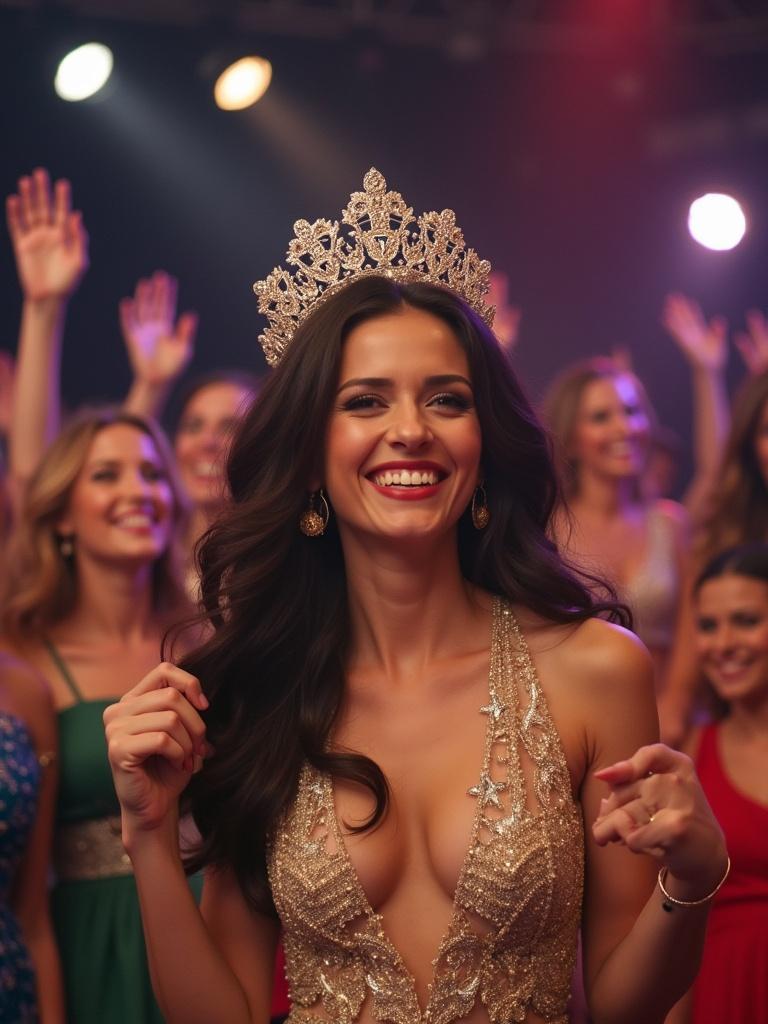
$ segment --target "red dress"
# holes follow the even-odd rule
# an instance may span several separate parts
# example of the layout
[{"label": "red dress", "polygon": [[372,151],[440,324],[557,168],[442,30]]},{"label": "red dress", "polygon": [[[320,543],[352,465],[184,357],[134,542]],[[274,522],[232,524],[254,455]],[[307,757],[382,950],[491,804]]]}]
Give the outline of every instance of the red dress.
[{"label": "red dress", "polygon": [[277,948],[271,1009],[270,1014],[272,1018],[283,1018],[290,1012],[290,1005],[287,982],[285,975],[285,963],[282,943]]},{"label": "red dress", "polygon": [[701,969],[694,987],[693,1024],[768,1024],[768,808],[740,792],[726,776],[718,749],[719,727],[710,724],[703,730],[696,766],[703,789],[724,832],[732,864],[730,876],[714,899],[710,915]]}]

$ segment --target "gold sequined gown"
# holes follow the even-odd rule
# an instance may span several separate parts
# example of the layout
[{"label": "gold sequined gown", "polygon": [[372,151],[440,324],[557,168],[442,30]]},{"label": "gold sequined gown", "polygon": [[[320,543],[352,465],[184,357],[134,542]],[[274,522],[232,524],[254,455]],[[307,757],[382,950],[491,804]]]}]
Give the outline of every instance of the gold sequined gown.
[{"label": "gold sequined gown", "polygon": [[467,794],[477,801],[472,832],[454,898],[452,917],[434,961],[427,1006],[419,1006],[415,982],[386,933],[386,921],[372,909],[347,853],[334,809],[331,778],[305,765],[295,800],[272,837],[268,859],[272,895],[283,925],[287,972],[293,1006],[289,1024],[353,1024],[365,1009],[367,1018],[389,1024],[449,1024],[468,1016],[479,1002],[493,1024],[527,1021],[529,1013],[552,1024],[566,1024],[568,998],[580,920],[583,878],[583,830],[580,809],[574,802],[564,753],[524,638],[510,607],[498,598],[494,603],[488,703],[478,710],[487,717],[485,749],[479,777]]}]

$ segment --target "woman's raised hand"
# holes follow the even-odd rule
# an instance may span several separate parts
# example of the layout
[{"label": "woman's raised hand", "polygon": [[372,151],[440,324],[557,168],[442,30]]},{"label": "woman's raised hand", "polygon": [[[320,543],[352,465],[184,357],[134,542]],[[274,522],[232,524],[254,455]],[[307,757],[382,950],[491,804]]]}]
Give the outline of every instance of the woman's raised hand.
[{"label": "woman's raised hand", "polygon": [[768,370],[768,319],[758,310],[749,310],[746,315],[747,331],[738,333],[734,339],[735,345],[740,353],[749,373],[753,376],[757,376]]},{"label": "woman's raised hand", "polygon": [[660,743],[640,748],[632,757],[595,772],[595,777],[608,785],[610,792],[600,805],[599,816],[593,825],[593,835],[598,845],[621,843],[633,852],[649,854],[668,870],[670,876],[686,886],[686,898],[706,897],[726,871],[727,855],[723,833],[709,806],[689,757]]},{"label": "woman's raised hand", "polygon": [[68,298],[77,287],[88,266],[88,239],[80,211],[71,211],[71,190],[69,182],[63,179],[56,181],[52,192],[49,176],[45,169],[37,168],[31,175],[20,178],[18,192],[7,197],[6,204],[7,221],[21,287],[25,298],[31,301]]},{"label": "woman's raised hand", "polygon": [[722,316],[714,316],[707,322],[698,303],[681,294],[677,293],[667,296],[662,312],[661,322],[691,364],[696,368],[717,371],[723,370],[727,359],[727,322]]},{"label": "woman's raised hand", "polygon": [[154,669],[116,703],[106,709],[104,716],[109,758],[116,790],[122,808],[125,837],[126,826],[135,831],[151,831],[160,827],[175,813],[179,796],[188,783],[192,773],[201,766],[208,749],[205,737],[205,726],[200,714],[209,706],[197,678],[165,661]]},{"label": "woman's raised hand", "polygon": [[176,319],[177,293],[177,279],[162,271],[157,271],[150,278],[139,280],[133,297],[124,298],[119,304],[119,317],[122,332],[135,378],[147,384],[154,386],[171,384],[183,371],[192,357],[197,326],[197,314],[187,311]]}]

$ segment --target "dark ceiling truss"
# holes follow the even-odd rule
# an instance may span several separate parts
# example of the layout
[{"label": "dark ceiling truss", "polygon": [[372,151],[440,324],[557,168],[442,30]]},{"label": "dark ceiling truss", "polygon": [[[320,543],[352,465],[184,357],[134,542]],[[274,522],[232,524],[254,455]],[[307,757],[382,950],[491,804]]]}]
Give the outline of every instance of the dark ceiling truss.
[{"label": "dark ceiling truss", "polygon": [[[47,11],[124,21],[186,26],[218,26],[225,31],[241,33],[262,32],[309,38],[341,38],[360,32],[398,45],[413,45],[444,49],[456,39],[475,40],[483,49],[513,52],[599,52],[610,48],[615,40],[616,20],[608,16],[603,25],[595,23],[595,4],[584,5],[590,19],[579,17],[578,4],[555,3],[551,0],[55,0],[0,0],[0,7],[43,14]],[[768,49],[768,14],[766,0],[648,0],[641,19],[643,32],[653,31],[665,45],[684,45],[724,54]],[[628,29],[625,18],[621,30]]]}]

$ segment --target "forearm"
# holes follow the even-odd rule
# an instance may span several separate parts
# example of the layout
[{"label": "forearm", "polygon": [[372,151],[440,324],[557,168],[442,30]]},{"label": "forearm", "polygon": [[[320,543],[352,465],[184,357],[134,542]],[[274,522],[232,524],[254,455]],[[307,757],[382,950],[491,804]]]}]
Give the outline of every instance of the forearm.
[{"label": "forearm", "polygon": [[729,429],[730,417],[728,400],[723,373],[718,370],[702,367],[693,367],[693,428],[694,450],[694,476],[688,489],[685,503],[694,520],[700,519],[706,500],[716,482],[724,443]]},{"label": "forearm", "polygon": [[64,1024],[66,1017],[63,985],[59,957],[49,917],[38,930],[30,935],[24,934],[35,970],[39,1016],[41,1024]]},{"label": "forearm", "polygon": [[124,409],[128,412],[156,419],[160,419],[163,412],[169,395],[170,387],[169,383],[155,383],[135,377],[123,404]]},{"label": "forearm", "polygon": [[[671,912],[664,911],[662,894],[656,887],[631,930],[613,951],[601,968],[592,986],[589,999],[591,1016],[595,1024],[663,1024],[669,1011],[691,986],[697,974],[703,949],[710,902],[694,907],[674,907]],[[682,899],[696,899],[697,895],[678,885],[673,894]]]},{"label": "forearm", "polygon": [[176,837],[147,834],[128,841],[126,845],[134,866],[152,982],[159,1005],[168,1024],[254,1024],[246,997],[235,975],[214,944],[196,904],[183,871]]},{"label": "forearm", "polygon": [[41,300],[23,300],[18,352],[12,424],[9,442],[9,464],[12,477],[21,485],[33,474],[47,446],[57,434],[60,423],[60,377],[61,343],[66,315],[67,301],[63,298],[50,298]]}]

